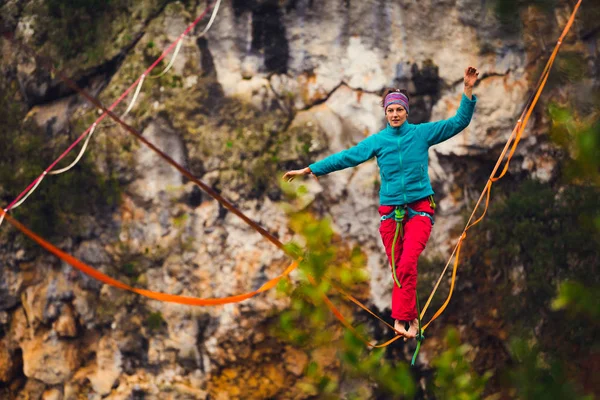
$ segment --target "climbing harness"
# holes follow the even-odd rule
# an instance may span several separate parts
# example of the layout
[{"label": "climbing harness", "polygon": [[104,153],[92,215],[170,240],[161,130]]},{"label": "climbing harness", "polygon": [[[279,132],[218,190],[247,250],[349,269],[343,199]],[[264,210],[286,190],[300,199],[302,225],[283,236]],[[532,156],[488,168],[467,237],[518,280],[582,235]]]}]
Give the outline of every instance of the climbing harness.
[{"label": "climbing harness", "polygon": [[[426,212],[416,211],[406,204],[399,206],[395,206],[393,211],[388,214],[381,217],[381,222],[393,218],[396,223],[396,228],[394,238],[392,243],[391,256],[393,275],[394,281],[400,289],[402,286],[398,280],[396,272],[395,257],[395,249],[398,237],[403,238],[404,233],[403,230],[403,223],[404,219],[408,214],[408,220],[409,220],[416,216],[422,216],[430,219],[432,226],[435,224],[434,216]],[[431,208],[435,210],[436,205],[432,195],[428,196]]]}]

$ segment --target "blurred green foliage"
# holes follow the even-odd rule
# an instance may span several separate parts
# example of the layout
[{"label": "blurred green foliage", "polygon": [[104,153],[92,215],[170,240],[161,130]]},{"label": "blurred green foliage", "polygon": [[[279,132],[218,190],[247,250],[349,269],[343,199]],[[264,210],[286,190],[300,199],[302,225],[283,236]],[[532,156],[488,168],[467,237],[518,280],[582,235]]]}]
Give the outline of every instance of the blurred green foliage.
[{"label": "blurred green foliage", "polygon": [[478,233],[466,245],[474,250],[467,264],[475,268],[487,267],[502,272],[505,279],[509,278],[513,267],[523,265],[525,283],[529,300],[523,307],[509,307],[514,317],[523,313],[533,312],[547,306],[556,291],[555,280],[574,279],[587,279],[598,280],[600,277],[589,277],[590,269],[597,268],[599,260],[598,249],[600,245],[600,235],[592,222],[599,212],[597,199],[600,194],[600,189],[594,187],[564,186],[558,194],[551,185],[528,179],[515,188],[510,188],[510,193],[504,193],[502,184],[494,191],[494,203],[480,227]]},{"label": "blurred green foliage", "polygon": [[[564,177],[567,181],[582,184],[600,186],[600,114],[597,108],[585,116],[568,106],[562,106],[556,103],[551,103],[549,109],[552,125],[550,133],[552,140],[566,151],[568,156],[565,162]],[[600,105],[600,99],[597,99],[596,106]]]},{"label": "blurred green foliage", "polygon": [[451,327],[447,332],[444,342],[445,351],[433,362],[433,366],[436,368],[434,382],[434,391],[437,397],[441,399],[474,400],[483,398],[485,387],[492,373],[488,371],[482,377],[474,371],[469,361],[469,353],[473,350],[469,345],[461,343],[458,331]]},{"label": "blurred green foliage", "polygon": [[345,346],[340,353],[340,358],[349,377],[360,380],[369,380],[375,384],[377,395],[381,396],[386,394],[399,396],[402,398],[412,398],[416,392],[416,387],[413,377],[409,370],[409,364],[402,360],[394,361],[384,358],[387,349],[383,348],[377,349],[368,349],[366,345],[350,332],[346,331],[344,338],[344,342]]},{"label": "blurred green foliage", "polygon": [[[334,237],[329,220],[318,220],[308,213],[303,212],[291,215],[290,224],[293,230],[301,235],[305,242],[304,246],[293,243],[287,245],[289,251],[293,254],[302,254],[303,259],[299,267],[298,283],[293,285],[287,281],[282,281],[279,286],[279,290],[291,296],[291,305],[290,310],[281,314],[280,322],[287,339],[299,345],[329,343],[335,337],[335,330],[320,329],[320,327],[331,325],[337,326],[324,301],[324,296],[330,294],[332,283],[344,287],[355,287],[366,281],[366,275],[364,271],[364,257],[359,248],[349,249],[334,243]],[[312,284],[311,279],[317,284]]]},{"label": "blurred green foliage", "polygon": [[587,379],[584,371],[577,371],[577,364],[584,364],[593,361],[599,326],[586,319],[575,317],[569,311],[566,304],[578,304],[578,308],[595,307],[590,303],[580,303],[594,300],[590,296],[576,295],[571,286],[563,287],[558,302],[554,300],[560,283],[568,281],[581,281],[592,287],[600,286],[600,233],[593,222],[598,217],[600,188],[593,186],[561,185],[559,191],[549,183],[528,180],[513,188],[508,181],[498,184],[494,192],[494,200],[485,220],[478,226],[465,245],[463,267],[463,278],[477,286],[494,288],[493,298],[500,302],[493,305],[500,310],[500,321],[510,321],[507,326],[509,335],[514,338],[535,338],[537,350],[556,360],[557,365],[564,361],[567,365],[569,381],[576,382]]},{"label": "blurred green foliage", "polygon": [[600,288],[597,287],[593,288],[587,287],[578,282],[564,282],[559,287],[557,297],[553,300],[552,307],[555,310],[561,310],[565,309],[572,313],[577,318],[588,317],[593,323],[600,324]]},{"label": "blurred green foliage", "polygon": [[563,365],[570,360],[562,362],[551,356],[544,355],[537,346],[533,345],[522,339],[515,339],[511,344],[511,354],[514,359],[514,364],[510,369],[508,374],[511,382],[516,390],[517,398],[527,400],[547,399],[552,400],[593,400],[593,395],[583,395],[581,389],[570,379]]},{"label": "blurred green foliage", "polygon": [[[287,245],[291,253],[303,253],[296,284],[286,281],[279,285],[278,290],[291,298],[290,308],[281,315],[275,333],[285,340],[310,351],[324,346],[335,345],[343,371],[332,369],[313,360],[304,373],[311,380],[303,383],[306,392],[322,398],[339,398],[341,378],[353,380],[352,389],[343,389],[346,398],[363,398],[373,391],[390,396],[412,397],[415,392],[415,385],[405,362],[394,363],[384,358],[385,349],[371,350],[358,338],[348,331],[342,334],[342,326],[329,309],[324,301],[324,295],[331,300],[351,324],[354,320],[355,307],[341,299],[340,294],[332,289],[333,284],[357,296],[366,290],[365,257],[359,248],[349,248],[343,245],[334,234],[328,220],[319,220],[306,211],[292,214],[290,225],[304,243]],[[366,327],[357,323],[357,330],[367,339],[373,334]]]},{"label": "blurred green foliage", "polygon": [[[329,221],[317,219],[309,212],[296,212],[291,215],[290,225],[297,234],[301,243],[290,243],[287,248],[291,253],[304,256],[294,284],[288,280],[281,282],[278,288],[280,292],[291,298],[290,308],[281,314],[275,333],[279,337],[308,352],[327,346],[335,346],[341,368],[333,368],[330,363],[314,358],[306,368],[302,386],[307,393],[322,399],[411,398],[421,396],[407,360],[391,358],[390,348],[370,349],[363,341],[348,330],[343,330],[342,324],[333,316],[323,299],[326,295],[365,340],[372,340],[375,335],[371,322],[378,323],[369,318],[365,324],[353,314],[360,311],[352,304],[342,299],[337,291],[331,289],[335,285],[365,301],[362,297],[367,291],[366,282],[368,277],[364,269],[366,260],[359,248],[347,248],[332,231]],[[469,360],[470,346],[461,344],[456,330],[450,329],[446,339],[446,351],[433,361],[435,368],[435,394],[441,399],[480,399],[490,374],[480,376],[472,367]],[[385,335],[388,339],[394,334],[390,329]]]}]

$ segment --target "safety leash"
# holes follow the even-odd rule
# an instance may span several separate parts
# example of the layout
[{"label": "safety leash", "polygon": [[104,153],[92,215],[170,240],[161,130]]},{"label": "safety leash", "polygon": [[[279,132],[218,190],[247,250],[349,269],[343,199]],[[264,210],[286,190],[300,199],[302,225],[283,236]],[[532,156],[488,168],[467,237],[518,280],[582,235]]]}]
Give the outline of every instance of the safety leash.
[{"label": "safety leash", "polygon": [[400,289],[402,286],[398,279],[396,272],[395,257],[395,250],[396,244],[398,237],[403,238],[403,228],[402,223],[404,218],[406,214],[406,210],[403,208],[396,207],[394,211],[394,217],[396,224],[395,235],[393,240],[391,253],[392,263],[393,277],[396,284]]}]

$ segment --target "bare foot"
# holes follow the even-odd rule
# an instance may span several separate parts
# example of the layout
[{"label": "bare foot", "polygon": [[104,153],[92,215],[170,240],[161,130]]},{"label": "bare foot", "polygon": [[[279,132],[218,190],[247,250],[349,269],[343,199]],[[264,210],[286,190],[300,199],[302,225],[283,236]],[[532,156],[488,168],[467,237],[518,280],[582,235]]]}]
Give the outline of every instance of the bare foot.
[{"label": "bare foot", "polygon": [[416,337],[419,332],[419,323],[418,319],[414,319],[414,320],[410,322],[408,331],[404,336],[411,339],[416,338]]},{"label": "bare foot", "polygon": [[418,332],[418,319],[416,319],[410,322],[404,321],[396,320],[394,326],[394,327],[398,334],[404,336],[404,340],[411,339],[415,338]]},{"label": "bare foot", "polygon": [[405,321],[395,320],[394,327],[398,334],[405,337],[405,341],[406,340],[406,336],[408,333],[407,329],[407,325],[409,328],[409,324]]}]

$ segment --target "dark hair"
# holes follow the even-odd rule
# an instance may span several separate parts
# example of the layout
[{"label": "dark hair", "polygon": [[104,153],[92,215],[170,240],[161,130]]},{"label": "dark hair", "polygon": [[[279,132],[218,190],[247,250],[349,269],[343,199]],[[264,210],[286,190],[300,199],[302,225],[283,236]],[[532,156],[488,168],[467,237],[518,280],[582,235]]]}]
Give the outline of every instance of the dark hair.
[{"label": "dark hair", "polygon": [[383,108],[385,104],[385,99],[389,93],[399,92],[403,94],[407,97],[408,100],[410,100],[408,93],[409,92],[405,89],[389,88],[384,91],[380,104]]}]

